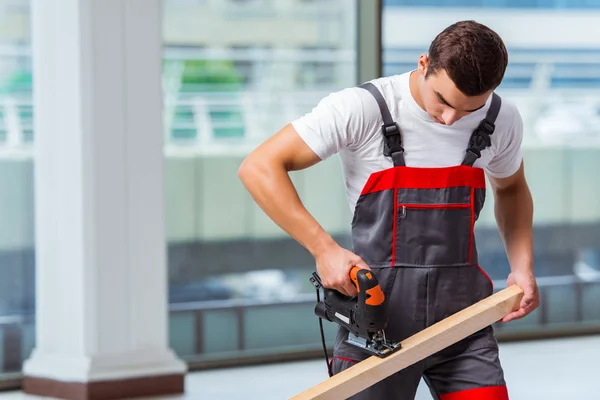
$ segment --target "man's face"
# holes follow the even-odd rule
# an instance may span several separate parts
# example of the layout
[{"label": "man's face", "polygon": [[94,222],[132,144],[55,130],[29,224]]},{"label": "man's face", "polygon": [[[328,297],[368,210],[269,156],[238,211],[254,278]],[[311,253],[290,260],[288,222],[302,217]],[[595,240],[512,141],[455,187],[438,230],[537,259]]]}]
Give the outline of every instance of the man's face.
[{"label": "man's face", "polygon": [[421,100],[426,111],[435,122],[446,125],[451,125],[461,118],[485,106],[487,100],[492,92],[491,90],[479,96],[466,96],[457,88],[444,69],[439,70],[434,74],[429,74],[426,78],[428,63],[428,59],[426,55],[422,55],[419,61],[418,71],[419,75],[418,77]]}]

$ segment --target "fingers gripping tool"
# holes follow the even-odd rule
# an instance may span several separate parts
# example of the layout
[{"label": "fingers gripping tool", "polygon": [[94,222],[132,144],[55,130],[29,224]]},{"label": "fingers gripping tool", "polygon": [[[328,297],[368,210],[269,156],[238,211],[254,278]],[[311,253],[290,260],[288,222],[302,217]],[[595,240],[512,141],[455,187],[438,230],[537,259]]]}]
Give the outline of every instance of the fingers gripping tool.
[{"label": "fingers gripping tool", "polygon": [[350,272],[350,277],[358,292],[357,296],[349,297],[336,290],[323,287],[318,274],[314,271],[310,280],[317,289],[317,294],[321,287],[324,293],[324,301],[318,299],[314,311],[318,317],[344,326],[349,332],[346,342],[357,347],[368,354],[380,357],[385,357],[402,348],[400,343],[386,339],[384,331],[387,325],[387,301],[383,291],[375,275],[371,271],[354,266]]}]

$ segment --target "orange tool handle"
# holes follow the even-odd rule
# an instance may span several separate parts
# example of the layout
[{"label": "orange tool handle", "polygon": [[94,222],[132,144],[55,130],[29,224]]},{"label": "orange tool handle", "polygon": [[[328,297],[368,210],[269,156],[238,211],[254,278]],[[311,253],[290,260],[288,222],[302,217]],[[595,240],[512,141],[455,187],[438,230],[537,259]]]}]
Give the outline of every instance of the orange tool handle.
[{"label": "orange tool handle", "polygon": [[385,299],[385,297],[376,277],[371,271],[354,266],[350,269],[350,277],[359,292],[365,292],[366,296],[365,304],[373,306],[377,306],[383,303]]}]

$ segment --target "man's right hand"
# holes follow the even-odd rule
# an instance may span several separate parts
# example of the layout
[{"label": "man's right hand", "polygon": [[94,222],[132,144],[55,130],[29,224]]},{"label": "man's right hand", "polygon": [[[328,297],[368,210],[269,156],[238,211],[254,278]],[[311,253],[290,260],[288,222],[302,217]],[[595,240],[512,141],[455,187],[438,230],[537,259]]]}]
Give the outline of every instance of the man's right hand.
[{"label": "man's right hand", "polygon": [[324,287],[334,289],[347,296],[356,296],[358,292],[350,277],[350,271],[353,266],[357,266],[360,268],[370,270],[369,266],[357,255],[345,249],[338,245],[335,245],[322,252],[315,257],[317,271]]}]

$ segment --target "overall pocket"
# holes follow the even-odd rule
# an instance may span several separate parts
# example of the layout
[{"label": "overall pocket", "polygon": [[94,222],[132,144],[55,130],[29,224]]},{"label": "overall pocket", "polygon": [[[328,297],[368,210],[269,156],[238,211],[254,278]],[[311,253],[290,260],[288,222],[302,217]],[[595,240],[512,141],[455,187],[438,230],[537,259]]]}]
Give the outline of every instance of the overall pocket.
[{"label": "overall pocket", "polygon": [[401,203],[397,205],[394,232],[394,243],[395,247],[393,250],[394,264],[398,266],[423,266],[428,267],[451,266],[466,266],[470,264],[472,241],[472,206],[468,203],[447,203],[429,204]]}]

